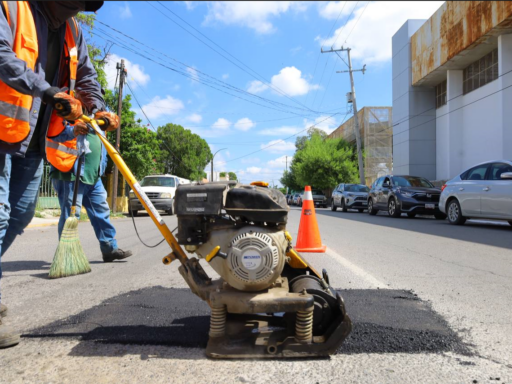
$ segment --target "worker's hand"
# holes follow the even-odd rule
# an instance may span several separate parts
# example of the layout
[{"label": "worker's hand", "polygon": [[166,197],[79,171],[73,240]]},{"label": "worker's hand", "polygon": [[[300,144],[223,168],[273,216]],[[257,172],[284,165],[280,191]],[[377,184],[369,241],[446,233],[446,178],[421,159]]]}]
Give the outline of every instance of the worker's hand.
[{"label": "worker's hand", "polygon": [[76,137],[80,135],[84,135],[88,134],[89,130],[89,129],[86,123],[82,122],[84,121],[77,120],[74,127],[73,131],[75,136]]},{"label": "worker's hand", "polygon": [[95,113],[95,118],[96,120],[100,120],[100,119],[105,121],[105,124],[100,126],[100,128],[104,131],[113,131],[119,128],[120,123],[119,118],[115,113],[104,111],[100,111]]},{"label": "worker's hand", "polygon": [[62,91],[56,87],[51,87],[45,91],[43,97],[43,101],[48,104],[54,107],[57,111],[57,115],[67,120],[76,120],[83,115],[82,107],[81,103],[76,99],[70,95]]}]

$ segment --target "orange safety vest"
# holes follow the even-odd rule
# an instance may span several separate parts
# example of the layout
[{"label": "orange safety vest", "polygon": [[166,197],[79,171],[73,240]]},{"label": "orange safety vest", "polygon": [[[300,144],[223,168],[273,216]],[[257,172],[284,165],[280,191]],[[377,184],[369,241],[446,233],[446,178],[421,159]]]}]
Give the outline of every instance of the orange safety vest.
[{"label": "orange safety vest", "polygon": [[[15,90],[0,80],[0,140],[13,144],[21,142],[30,135],[30,126],[29,119],[33,100],[33,96],[23,94]],[[13,44],[12,48],[17,57],[25,61],[28,68],[34,70],[38,55],[38,39],[34,19],[28,1],[2,1],[2,5],[6,11],[7,19],[13,34]],[[63,119],[57,116],[54,110],[51,116],[46,138],[46,152],[48,161],[59,170],[67,172],[72,169],[78,155],[76,139],[63,143],[54,142],[51,138],[59,135],[65,128]],[[67,21],[66,26],[64,50],[65,65],[69,67],[69,77],[63,80],[59,87],[68,87],[70,95],[74,95],[78,62],[78,52],[76,43],[78,39],[79,31],[77,21],[73,18]]]}]

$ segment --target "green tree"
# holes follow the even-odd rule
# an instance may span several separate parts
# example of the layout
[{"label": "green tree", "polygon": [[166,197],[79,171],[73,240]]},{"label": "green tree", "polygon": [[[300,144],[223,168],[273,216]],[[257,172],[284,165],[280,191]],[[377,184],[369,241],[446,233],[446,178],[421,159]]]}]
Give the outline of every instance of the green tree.
[{"label": "green tree", "polygon": [[339,183],[357,182],[357,165],[353,158],[354,156],[352,146],[348,143],[341,139],[335,139],[323,140],[321,135],[313,134],[309,140],[305,142],[304,148],[296,152],[291,166],[292,172],[295,176],[297,183],[302,186],[309,185],[319,189],[328,189]]},{"label": "green tree", "polygon": [[226,177],[226,172],[220,172],[219,177]]},{"label": "green tree", "polygon": [[304,147],[307,141],[310,140],[313,135],[317,135],[321,137],[322,139],[326,139],[328,135],[327,134],[324,130],[314,127],[310,127],[307,131],[307,135],[297,137],[296,140],[295,145],[297,150],[302,150]]},{"label": "green tree", "polygon": [[200,180],[204,174],[203,170],[213,157],[209,146],[204,139],[179,125],[170,123],[157,128],[157,137],[161,142],[161,151],[160,160],[166,172],[185,178],[192,180]]},{"label": "green tree", "polygon": [[234,172],[230,172],[228,173],[229,177],[230,180],[234,180],[236,181],[238,180],[237,176]]},{"label": "green tree", "polygon": [[[296,179],[295,175],[292,170],[289,171],[284,171],[282,176],[280,180],[281,184],[289,188],[290,191],[298,191],[304,188],[300,185]],[[293,165],[293,160],[292,163]]]}]

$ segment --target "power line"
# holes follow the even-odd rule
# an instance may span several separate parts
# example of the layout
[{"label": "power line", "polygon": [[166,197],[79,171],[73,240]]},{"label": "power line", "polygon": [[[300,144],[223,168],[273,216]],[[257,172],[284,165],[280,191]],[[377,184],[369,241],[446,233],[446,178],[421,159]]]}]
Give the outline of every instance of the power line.
[{"label": "power line", "polygon": [[365,11],[368,6],[370,3],[370,1],[368,1],[365,7],[361,13],[359,17],[354,25],[352,29],[349,33],[345,40],[345,44],[346,43],[348,39],[352,32],[355,28]]},{"label": "power line", "polygon": [[159,1],[159,5],[161,6],[178,18],[202,36],[212,43],[218,47],[223,51],[230,56],[254,73],[254,74],[249,73],[249,72],[235,63],[230,59],[193,34],[175,21],[164,14],[150,3],[148,2],[151,5],[170,20],[202,43],[215,52],[252,77],[264,83],[276,91],[290,100],[304,107],[313,112],[312,110],[289,95],[285,92],[280,89],[267,81],[264,77],[251,68],[245,64],[240,60],[227,51],[193,26]]},{"label": "power line", "polygon": [[360,1],[357,1],[354,7],[349,15],[346,20],[345,23],[342,28],[338,34],[338,35],[331,47],[332,48],[333,48],[339,38],[341,34],[345,28],[349,20],[353,14],[359,2]]},{"label": "power line", "polygon": [[[233,86],[195,69],[193,70],[195,71],[213,79],[214,80],[206,80],[182,71],[178,69],[170,67],[168,63],[164,64],[152,58],[144,55],[137,50],[141,48],[136,47],[137,51],[123,44],[121,44],[117,38],[113,37],[99,28],[95,28],[103,34],[115,40],[110,40],[98,34],[96,36],[101,38],[108,42],[116,45],[146,59],[183,76],[187,78],[229,95],[263,107],[273,109],[281,112],[294,114],[300,116],[302,116],[299,113],[271,107],[261,104],[255,102],[233,94],[222,90],[214,86],[218,86],[253,97],[273,105],[277,107],[279,105],[288,108],[292,108],[305,111],[307,110],[285,104],[262,97]],[[144,44],[139,42],[139,44],[145,45]],[[317,112],[316,113],[321,114],[321,112]],[[162,55],[166,56],[163,52]],[[144,52],[148,51],[142,50]]]}]

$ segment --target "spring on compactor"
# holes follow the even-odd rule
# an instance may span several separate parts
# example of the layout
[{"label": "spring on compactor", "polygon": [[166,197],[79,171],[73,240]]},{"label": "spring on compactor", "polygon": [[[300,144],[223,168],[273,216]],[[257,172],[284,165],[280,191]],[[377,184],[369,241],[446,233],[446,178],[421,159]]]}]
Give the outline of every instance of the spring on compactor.
[{"label": "spring on compactor", "polygon": [[221,337],[225,335],[225,328],[226,324],[227,312],[226,306],[222,306],[218,307],[212,307],[211,310],[210,328],[209,337]]},{"label": "spring on compactor", "polygon": [[295,336],[298,341],[310,342],[312,338],[313,332],[313,307],[309,310],[305,311],[298,311],[296,317],[296,334]]}]

